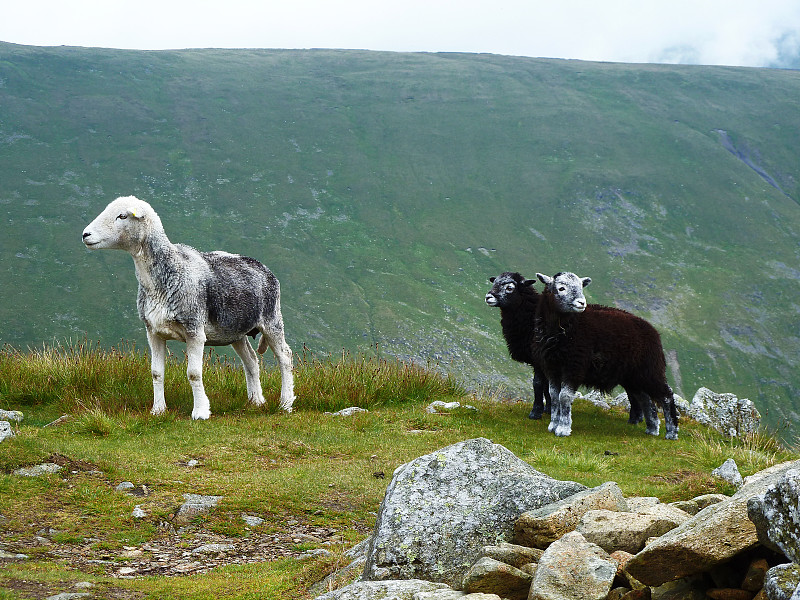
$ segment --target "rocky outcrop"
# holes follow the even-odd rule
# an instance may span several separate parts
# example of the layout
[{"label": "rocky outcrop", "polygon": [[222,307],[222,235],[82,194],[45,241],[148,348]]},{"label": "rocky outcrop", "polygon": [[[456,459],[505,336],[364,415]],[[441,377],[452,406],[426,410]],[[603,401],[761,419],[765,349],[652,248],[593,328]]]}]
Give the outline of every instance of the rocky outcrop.
[{"label": "rocky outcrop", "polygon": [[380,508],[363,576],[364,580],[419,579],[446,583],[456,589],[460,588],[463,576],[481,555],[484,546],[509,540],[516,520],[523,512],[541,507],[585,489],[580,483],[558,481],[536,470],[503,447],[483,438],[479,438],[455,444],[417,459],[398,468],[394,474]]},{"label": "rocky outcrop", "polygon": [[[418,526],[377,544],[373,540],[367,551],[365,575],[377,566],[395,573],[432,571],[439,588],[410,592],[395,582],[359,582],[320,597],[326,600],[405,598],[412,600],[570,600],[665,600],[686,598],[732,600],[790,600],[795,593],[800,598],[800,566],[778,564],[800,556],[800,529],[796,506],[800,505],[800,460],[777,465],[745,479],[741,488],[731,497],[713,493],[680,503],[662,504],[655,498],[625,498],[613,481],[591,489],[573,486],[576,492],[524,512],[500,488],[516,477],[537,485],[544,482],[567,492],[570,482],[558,482],[519,464],[507,450],[481,438],[455,445],[423,457],[398,469],[382,506],[375,532],[376,539],[387,521]],[[413,561],[380,566],[379,556],[388,556],[391,540],[417,543]],[[443,538],[457,534],[493,539],[479,548]],[[412,503],[425,514],[415,519],[396,505]],[[426,544],[448,553],[438,557],[418,551]],[[442,567],[445,560],[458,564],[451,572]],[[470,561],[458,561],[458,552],[470,553]],[[763,546],[762,539],[774,547],[778,555]],[[447,527],[452,514],[458,528]],[[487,528],[476,524],[486,517]],[[520,494],[520,487],[512,486],[513,494]],[[486,508],[504,505],[503,511]],[[495,535],[484,536],[488,527]]]},{"label": "rocky outcrop", "polygon": [[753,403],[748,399],[739,399],[734,394],[726,393],[716,393],[702,386],[696,393],[689,406],[687,416],[728,436],[733,437],[757,432],[762,417]]}]

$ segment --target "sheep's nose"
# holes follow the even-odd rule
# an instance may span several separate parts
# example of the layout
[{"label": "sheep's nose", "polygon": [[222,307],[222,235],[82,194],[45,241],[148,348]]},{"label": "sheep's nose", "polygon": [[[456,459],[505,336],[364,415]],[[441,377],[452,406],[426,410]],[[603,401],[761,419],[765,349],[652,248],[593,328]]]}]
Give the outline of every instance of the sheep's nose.
[{"label": "sheep's nose", "polygon": [[84,232],[82,236],[83,239],[85,239],[91,235],[91,233],[89,232]]}]

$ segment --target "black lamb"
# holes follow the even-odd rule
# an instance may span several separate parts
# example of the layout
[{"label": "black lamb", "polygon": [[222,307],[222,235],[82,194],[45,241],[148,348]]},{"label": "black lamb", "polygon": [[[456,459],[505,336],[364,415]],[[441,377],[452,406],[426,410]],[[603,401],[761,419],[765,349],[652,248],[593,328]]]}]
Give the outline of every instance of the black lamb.
[{"label": "black lamb", "polygon": [[552,277],[536,273],[545,286],[537,307],[534,350],[548,380],[553,404],[549,429],[559,436],[571,435],[571,407],[577,388],[582,385],[607,392],[620,384],[627,393],[633,410],[634,403],[643,409],[648,434],[659,435],[659,422],[653,401],[661,405],[664,413],[667,439],[678,439],[677,415],[672,390],[666,381],[666,363],[659,334],[653,326],[643,319],[619,309],[588,310],[583,288],[591,282],[591,278],[581,278],[573,273],[559,273]]}]

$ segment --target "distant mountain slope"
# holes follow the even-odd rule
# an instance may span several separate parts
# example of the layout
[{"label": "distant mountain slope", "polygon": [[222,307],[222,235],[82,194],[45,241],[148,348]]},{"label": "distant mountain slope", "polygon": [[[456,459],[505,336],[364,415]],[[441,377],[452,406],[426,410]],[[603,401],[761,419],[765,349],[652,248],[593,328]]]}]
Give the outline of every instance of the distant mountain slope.
[{"label": "distant mountain slope", "polygon": [[355,51],[123,51],[74,48],[33,48],[0,43],[0,341],[20,346],[84,336],[110,346],[123,338],[146,344],[135,310],[135,280],[130,257],[114,252],[87,253],[80,242],[80,231],[114,196],[136,194],[155,205],[171,238],[207,250],[220,248],[253,256],[271,266],[282,282],[288,337],[295,350],[377,352],[439,363],[472,383],[527,391],[531,373],[508,358],[499,328],[499,313],[483,304],[489,276],[516,269],[528,276],[568,269],[593,278],[589,301],[617,305],[651,320],[662,333],[675,387],[689,399],[700,385],[753,398],[775,428],[798,419],[800,392],[800,72],[742,68],[628,65],[461,54],[402,54]]}]

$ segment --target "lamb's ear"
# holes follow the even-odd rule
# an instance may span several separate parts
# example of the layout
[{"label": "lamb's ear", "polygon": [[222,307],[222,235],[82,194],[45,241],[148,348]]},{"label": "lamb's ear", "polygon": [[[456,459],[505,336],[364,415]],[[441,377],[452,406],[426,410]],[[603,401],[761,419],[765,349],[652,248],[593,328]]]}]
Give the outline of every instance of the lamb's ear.
[{"label": "lamb's ear", "polygon": [[591,282],[592,281],[591,278],[587,277],[581,279],[583,287],[584,287],[588,286]]},{"label": "lamb's ear", "polygon": [[497,278],[493,276],[489,278],[490,283],[494,283],[496,279]]},{"label": "lamb's ear", "polygon": [[553,283],[553,278],[537,272],[536,275],[539,280],[544,284],[547,286]]},{"label": "lamb's ear", "polygon": [[536,280],[534,279],[527,279],[522,282],[522,286],[526,287],[531,286],[536,283]]}]

